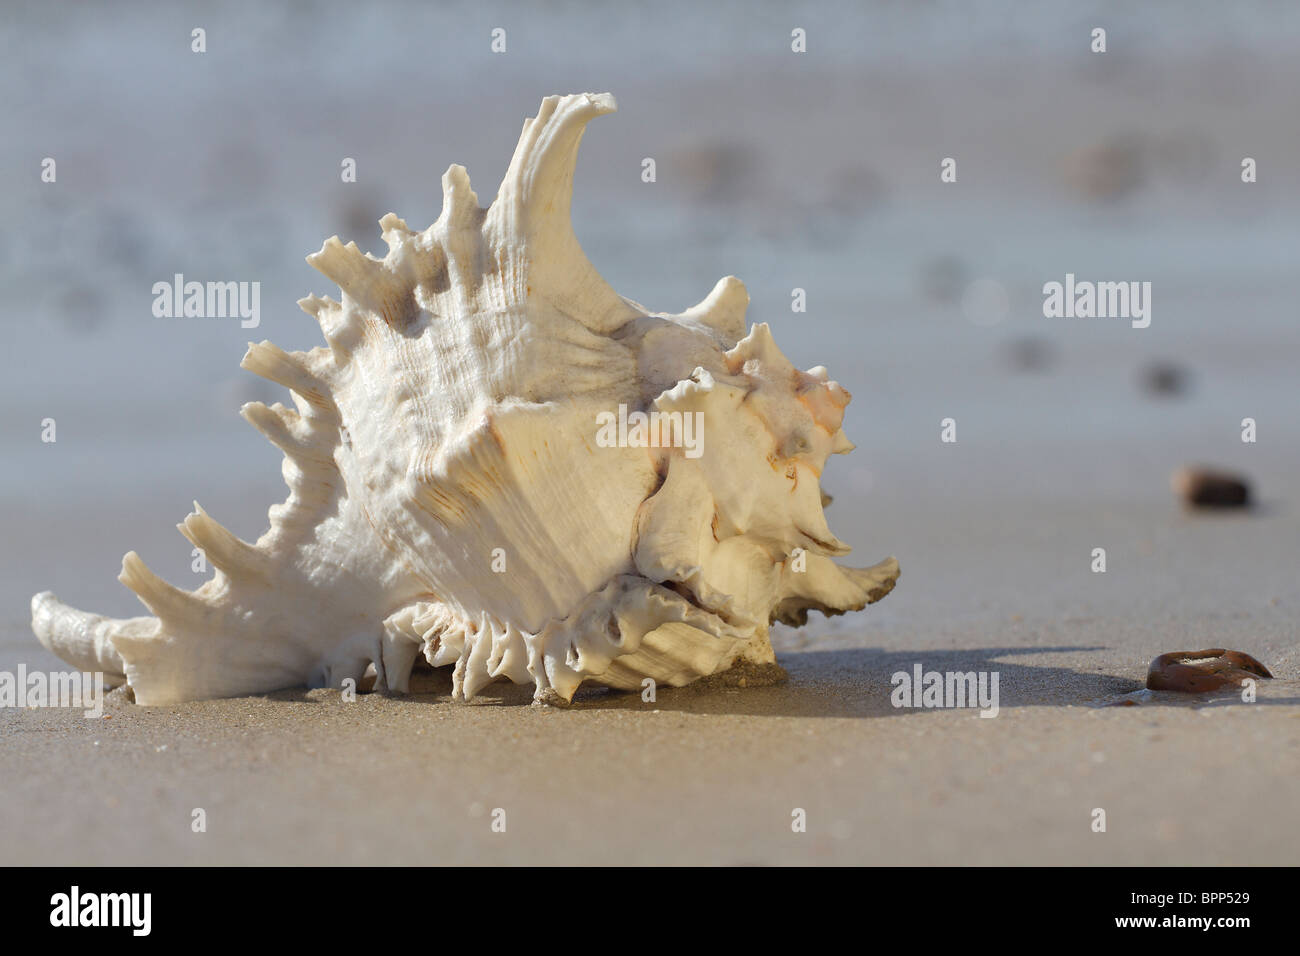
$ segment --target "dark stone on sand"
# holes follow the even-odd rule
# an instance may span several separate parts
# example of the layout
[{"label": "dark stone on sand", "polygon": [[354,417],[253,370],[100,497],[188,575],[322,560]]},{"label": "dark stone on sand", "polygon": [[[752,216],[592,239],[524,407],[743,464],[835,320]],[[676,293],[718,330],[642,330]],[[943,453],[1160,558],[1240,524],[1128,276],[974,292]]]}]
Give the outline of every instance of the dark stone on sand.
[{"label": "dark stone on sand", "polygon": [[1180,469],[1172,475],[1171,484],[1174,490],[1189,508],[1244,508],[1250,505],[1250,485],[1244,477],[1203,467],[1189,466]]},{"label": "dark stone on sand", "polygon": [[1171,362],[1157,361],[1149,364],[1143,368],[1140,374],[1140,381],[1143,388],[1149,394],[1162,397],[1179,396],[1186,394],[1189,390],[1191,376],[1187,369]]},{"label": "dark stone on sand", "polygon": [[1148,689],[1192,693],[1210,691],[1226,686],[1238,687],[1246,679],[1271,679],[1272,675],[1262,663],[1244,652],[1214,648],[1194,652],[1184,651],[1166,653],[1154,659],[1150,664],[1146,685]]}]

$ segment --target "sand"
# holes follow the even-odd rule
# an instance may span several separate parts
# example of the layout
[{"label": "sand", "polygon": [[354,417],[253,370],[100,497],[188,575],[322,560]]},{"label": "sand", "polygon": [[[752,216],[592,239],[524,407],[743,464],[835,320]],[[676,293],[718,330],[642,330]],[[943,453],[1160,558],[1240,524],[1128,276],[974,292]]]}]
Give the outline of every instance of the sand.
[{"label": "sand", "polygon": [[[1189,517],[1167,501],[1127,513],[1112,505],[1112,554],[1137,555],[1148,544],[1142,575],[1086,570],[1060,581],[1056,569],[1063,541],[1086,536],[1079,515],[1041,512],[1021,501],[1019,514],[989,505],[967,516],[963,535],[933,544],[913,526],[913,548],[898,547],[905,574],[894,594],[862,615],[779,631],[777,647],[791,678],[783,686],[661,690],[653,704],[637,695],[585,694],[567,711],[529,705],[526,690],[496,684],[469,706],[450,702],[446,673],[429,673],[406,698],[363,695],[347,704],[336,691],[290,691],[256,698],[143,708],[111,694],[104,719],[86,720],[77,711],[0,709],[0,779],[6,781],[0,863],[1294,864],[1300,855],[1293,808],[1300,803],[1300,691],[1292,619],[1299,594],[1270,579],[1265,556],[1285,554],[1295,537],[1295,520],[1285,515]],[[1242,704],[1232,693],[1192,698],[1164,694],[1133,707],[1106,707],[1141,687],[1146,665],[1156,652],[1223,643],[1261,658],[1278,678],[1260,683],[1259,701]],[[898,710],[890,704],[891,675],[920,663],[927,669],[998,671],[1001,712],[988,720],[978,710]],[[1230,589],[1197,588],[1195,552],[1215,541],[1215,572],[1264,583],[1230,599]],[[10,629],[0,665],[55,666],[30,637]],[[891,508],[871,540],[902,540],[902,527],[923,517]],[[1021,540],[1002,564],[978,561],[979,542]],[[957,516],[940,501],[928,510],[936,543]],[[946,590],[952,578],[989,586],[978,602]],[[793,810],[806,811],[807,832],[792,833]],[[206,833],[191,830],[194,809],[206,811]],[[1094,808],[1107,812],[1105,833],[1092,831]],[[493,832],[494,810],[505,810],[505,832]],[[1181,600],[1162,594],[1163,582],[1178,586]],[[1053,535],[1032,530],[1052,516]]]},{"label": "sand", "polygon": [[[377,218],[392,210],[420,229],[438,216],[441,170],[465,163],[483,202],[491,198],[523,119],[548,93],[611,89],[622,108],[587,132],[576,182],[574,227],[595,264],[620,293],[667,312],[698,302],[728,272],[748,282],[751,310],[801,369],[822,363],[855,395],[844,426],[859,450],[827,468],[831,526],[862,566],[894,553],[903,578],[879,606],[774,638],[790,681],[778,687],[662,689],[653,705],[635,696],[590,695],[565,712],[531,707],[518,689],[495,687],[471,706],[450,703],[445,676],[405,699],[305,691],[146,709],[113,697],[102,720],[60,710],[0,710],[0,864],[277,863],[1294,864],[1300,861],[1300,574],[1300,418],[1297,414],[1294,232],[1300,206],[1294,168],[1295,16],[1261,3],[1228,13],[1149,3],[1107,13],[1113,47],[1103,60],[1087,52],[1088,23],[1049,3],[970,18],[946,6],[829,4],[801,12],[811,52],[792,60],[787,12],[777,3],[739,13],[683,0],[636,19],[589,3],[511,13],[509,56],[492,56],[478,4],[380,7],[363,21],[349,7],[288,14],[253,6],[164,22],[144,3],[62,17],[42,3],[16,9],[22,40],[0,66],[8,97],[0,152],[21,175],[0,196],[9,230],[0,243],[8,325],[0,398],[0,668],[61,669],[28,630],[29,597],[47,588],[79,607],[125,617],[142,611],[115,579],[123,552],[135,548],[163,578],[191,588],[190,547],[174,531],[194,500],[245,539],[262,533],[267,506],[283,499],[278,455],[235,414],[242,400],[287,400],[236,367],[250,337],[297,349],[321,345],[318,329],[292,303],[309,292],[337,294],[301,260],[333,232],[378,250]],[[1251,705],[1224,694],[1103,707],[1136,691],[1156,654],[1219,646],[1247,651],[1278,675]],[[261,325],[151,316],[151,286],[180,272],[204,280],[261,280]],[[1041,287],[1066,277],[1153,282],[1152,324],[1044,318]],[[1000,714],[893,708],[891,675],[923,668],[999,673]],[[1174,468],[1196,461],[1247,473],[1261,502],[1250,514],[1186,515],[1167,489]],[[1062,177],[1077,158],[1138,156],[1143,174],[1099,202]],[[1154,398],[1140,384],[1151,361],[1187,369],[1188,393]],[[59,185],[39,182],[35,162],[58,156]],[[190,54],[188,30],[208,26],[210,53]],[[343,155],[359,158],[360,183],[338,181]],[[959,158],[958,183],[938,183],[942,157]],[[1258,158],[1260,181],[1242,184],[1239,161]],[[940,420],[955,417],[959,442],[940,444]],[[1259,421],[1258,443],[1240,442],[1243,417]],[[791,313],[791,288],[807,289],[808,313]],[[38,440],[45,417],[58,419],[58,443]],[[658,158],[658,183],[640,180],[645,156]],[[1106,573],[1090,570],[1096,547],[1107,549]]]}]

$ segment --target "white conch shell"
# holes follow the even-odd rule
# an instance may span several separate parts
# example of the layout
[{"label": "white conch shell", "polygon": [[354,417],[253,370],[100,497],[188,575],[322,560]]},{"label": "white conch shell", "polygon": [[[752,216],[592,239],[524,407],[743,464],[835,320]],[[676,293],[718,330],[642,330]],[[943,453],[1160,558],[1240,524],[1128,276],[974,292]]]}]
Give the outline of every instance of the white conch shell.
[{"label": "white conch shell", "polygon": [[[798,372],[778,350],[765,324],[745,332],[746,291],[736,277],[723,278],[703,302],[679,315],[655,314],[613,292],[585,257],[572,231],[569,211],[577,149],[587,121],[616,108],[612,95],[548,97],[524,130],[495,202],[482,210],[462,166],[446,171],[442,215],[421,233],[390,213],[379,221],[389,252],[379,260],[331,237],[308,261],[342,288],[341,302],[310,296],[299,304],[319,320],[328,346],[289,354],[268,342],[250,345],[242,366],[290,389],[296,409],[250,402],[241,413],[283,451],[288,500],[270,509],[270,529],[253,545],[238,539],[197,507],[179,527],[218,570],[193,593],[157,579],[134,552],[126,554],[120,578],[156,616],[116,621],[74,610],[46,592],[32,599],[33,629],[43,644],[76,666],[128,682],[141,705],[250,694],[297,686],[337,686],[374,668],[380,687],[403,692],[420,651],[433,666],[454,665],[454,695],[468,699],[498,677],[533,684],[538,701],[568,702],[583,681],[635,689],[647,678],[677,686],[743,663],[774,665],[767,629],[773,619],[802,624],[809,608],[832,614],[863,607],[890,591],[899,573],[893,558],[862,570],[839,567],[828,558],[849,551],[827,528],[818,481],[828,454],[852,449],[840,426],[849,395],[819,368]],[[606,447],[597,424],[620,409],[698,415],[702,447]]]}]

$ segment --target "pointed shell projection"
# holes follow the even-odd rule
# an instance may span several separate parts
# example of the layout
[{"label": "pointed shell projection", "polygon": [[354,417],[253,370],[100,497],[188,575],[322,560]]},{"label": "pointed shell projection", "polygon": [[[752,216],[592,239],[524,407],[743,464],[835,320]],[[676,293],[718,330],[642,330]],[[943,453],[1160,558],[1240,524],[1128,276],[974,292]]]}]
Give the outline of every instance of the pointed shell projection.
[{"label": "pointed shell projection", "polygon": [[483,210],[460,165],[443,175],[444,208],[437,222],[419,233],[391,213],[379,222],[390,251],[379,260],[333,238],[307,261],[342,288],[341,300],[310,296],[299,303],[321,326],[327,346],[290,354],[268,342],[250,345],[242,366],[290,389],[294,407],[249,403],[241,414],[283,451],[288,500],[269,509],[270,527],[253,545],[238,539],[197,506],[178,528],[217,568],[213,578],[189,593],[158,579],[134,552],[125,555],[120,578],[154,615],[117,621],[75,610],[45,591],[32,601],[33,629],[43,644],[72,664],[129,684],[140,705],[255,694],[296,686],[338,686],[373,669],[379,686],[404,693],[419,655],[435,667],[453,666],[454,697],[468,700],[497,678],[533,685],[539,702],[568,703],[582,682],[637,689],[647,677],[676,687],[739,665],[773,665],[769,623],[802,624],[811,608],[831,615],[862,608],[892,590],[899,572],[893,558],[861,570],[832,562],[850,549],[827,528],[819,482],[828,455],[853,449],[840,426],[849,395],[820,367],[800,372],[780,353],[766,325],[744,326],[748,297],[740,280],[728,276],[698,305],[678,315],[652,313],[610,289],[583,253],[570,226],[570,204],[577,149],[587,121],[616,108],[612,95],[548,97],[524,129],[495,202]]}]

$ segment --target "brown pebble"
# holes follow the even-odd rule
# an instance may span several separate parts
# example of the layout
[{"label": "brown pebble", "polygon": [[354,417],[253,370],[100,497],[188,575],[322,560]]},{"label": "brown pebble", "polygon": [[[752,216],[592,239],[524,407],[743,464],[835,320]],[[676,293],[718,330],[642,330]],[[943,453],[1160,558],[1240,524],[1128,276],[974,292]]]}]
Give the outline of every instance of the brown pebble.
[{"label": "brown pebble", "polygon": [[1250,486],[1244,477],[1201,467],[1187,466],[1176,471],[1171,479],[1172,488],[1188,507],[1203,508],[1246,508],[1250,502]]},{"label": "brown pebble", "polygon": [[1242,652],[1216,648],[1190,652],[1182,651],[1163,654],[1153,660],[1149,668],[1146,685],[1148,689],[1196,693],[1214,690],[1226,686],[1239,686],[1242,680],[1258,678],[1272,679],[1272,675],[1264,665],[1251,656]]}]

